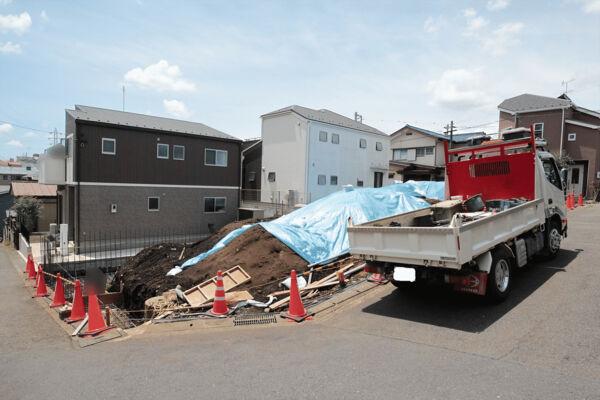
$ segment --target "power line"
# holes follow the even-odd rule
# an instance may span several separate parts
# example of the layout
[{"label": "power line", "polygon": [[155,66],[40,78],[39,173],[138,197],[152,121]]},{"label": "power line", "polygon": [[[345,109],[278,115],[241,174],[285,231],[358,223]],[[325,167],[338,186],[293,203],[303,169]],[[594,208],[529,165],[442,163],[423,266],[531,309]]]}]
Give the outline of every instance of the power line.
[{"label": "power line", "polygon": [[64,132],[57,131],[56,129],[54,130],[45,130],[37,128],[27,127],[29,126],[22,125],[9,121],[4,120],[0,120],[0,123],[3,123],[8,124],[15,127],[29,130],[44,133],[52,134],[56,132],[57,133],[64,134]]}]

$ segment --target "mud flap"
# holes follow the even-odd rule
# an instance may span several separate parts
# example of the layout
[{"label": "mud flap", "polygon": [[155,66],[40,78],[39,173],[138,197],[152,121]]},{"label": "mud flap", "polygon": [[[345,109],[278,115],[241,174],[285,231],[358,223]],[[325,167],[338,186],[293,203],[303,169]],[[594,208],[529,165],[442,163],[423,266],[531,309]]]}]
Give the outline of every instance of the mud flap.
[{"label": "mud flap", "polygon": [[448,283],[450,283],[455,291],[468,293],[480,295],[485,295],[486,293],[488,274],[485,272],[474,272],[467,275],[450,275],[449,278]]}]

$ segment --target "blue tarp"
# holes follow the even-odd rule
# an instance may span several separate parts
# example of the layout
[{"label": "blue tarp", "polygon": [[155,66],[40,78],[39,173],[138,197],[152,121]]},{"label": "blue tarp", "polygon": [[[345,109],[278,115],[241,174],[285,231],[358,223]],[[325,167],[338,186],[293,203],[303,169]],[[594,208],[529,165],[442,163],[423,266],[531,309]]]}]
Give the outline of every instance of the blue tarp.
[{"label": "blue tarp", "polygon": [[[399,183],[379,188],[353,188],[336,192],[295,211],[272,221],[259,223],[262,227],[289,247],[310,264],[320,263],[349,252],[349,243],[346,229],[350,216],[354,225],[430,206],[422,197],[444,199],[444,182],[420,182],[410,181],[405,183]],[[231,241],[242,234],[254,225],[246,225],[228,234],[210,250],[188,260],[179,268],[172,269],[169,274],[175,274],[197,263],[226,246]]]}]

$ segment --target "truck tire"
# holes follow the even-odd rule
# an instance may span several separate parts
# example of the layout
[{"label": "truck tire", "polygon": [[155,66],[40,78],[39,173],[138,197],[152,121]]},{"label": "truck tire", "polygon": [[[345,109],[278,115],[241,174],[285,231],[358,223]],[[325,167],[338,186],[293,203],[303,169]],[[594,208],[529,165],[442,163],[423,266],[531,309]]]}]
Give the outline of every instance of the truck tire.
[{"label": "truck tire", "polygon": [[553,259],[559,254],[562,237],[561,228],[559,224],[552,220],[548,225],[545,237],[545,245],[543,253],[544,258],[548,260]]},{"label": "truck tire", "polygon": [[502,302],[507,298],[512,286],[513,270],[512,266],[513,260],[512,254],[507,250],[501,247],[492,251],[492,263],[490,273],[489,271],[486,292],[486,296],[491,302],[496,303]]}]

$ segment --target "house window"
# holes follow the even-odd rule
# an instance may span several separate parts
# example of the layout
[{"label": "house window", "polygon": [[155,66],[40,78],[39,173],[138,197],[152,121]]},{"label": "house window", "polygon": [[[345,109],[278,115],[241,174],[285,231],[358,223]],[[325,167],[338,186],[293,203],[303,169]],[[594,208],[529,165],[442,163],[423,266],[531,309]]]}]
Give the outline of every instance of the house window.
[{"label": "house window", "polygon": [[339,144],[339,134],[333,133],[332,132],[331,138],[331,142],[334,144]]},{"label": "house window", "polygon": [[569,133],[568,136],[568,141],[576,141],[576,133]]},{"label": "house window", "polygon": [[169,157],[169,146],[168,144],[158,143],[157,146],[157,158],[162,159],[168,159]]},{"label": "house window", "polygon": [[174,145],[173,148],[173,159],[176,160],[185,160],[185,146],[181,145]]},{"label": "house window", "polygon": [[337,186],[338,182],[338,177],[336,176],[330,176],[330,185]]},{"label": "house window", "polygon": [[359,147],[361,148],[365,148],[367,147],[367,143],[366,139],[361,138],[359,141]]},{"label": "house window", "polygon": [[404,160],[408,159],[408,149],[394,149],[393,152],[393,160]]},{"label": "house window", "polygon": [[362,180],[358,180],[357,178],[357,187],[363,187],[364,185],[363,181]]},{"label": "house window", "polygon": [[224,150],[205,149],[205,165],[227,167],[228,152]]},{"label": "house window", "polygon": [[433,155],[433,147],[422,147],[420,148],[416,148],[416,157],[422,157],[428,155]]},{"label": "house window", "polygon": [[159,197],[148,197],[148,211],[151,212],[159,211],[159,207],[160,201]]},{"label": "house window", "polygon": [[412,134],[412,132],[407,132],[406,131],[405,136],[411,136]]},{"label": "house window", "polygon": [[116,139],[108,138],[102,138],[102,154],[111,155],[115,155],[116,153]]},{"label": "house window", "polygon": [[319,141],[323,142],[327,142],[327,132],[325,131],[320,131],[319,134]]},{"label": "house window", "polygon": [[376,151],[381,151],[383,150],[383,146],[381,142],[376,142]]},{"label": "house window", "polygon": [[318,185],[325,185],[326,183],[326,175],[318,175]]},{"label": "house window", "polygon": [[204,213],[214,213],[225,212],[226,202],[226,197],[204,197]]},{"label": "house window", "polygon": [[268,175],[268,181],[271,182],[275,182],[276,180],[276,173],[274,172],[269,172]]},{"label": "house window", "polygon": [[544,127],[544,123],[536,123],[532,126],[534,127],[534,131],[535,137],[542,138],[543,136]]},{"label": "house window", "polygon": [[31,169],[31,166],[27,166],[26,169],[27,171],[31,171],[32,167]]}]

